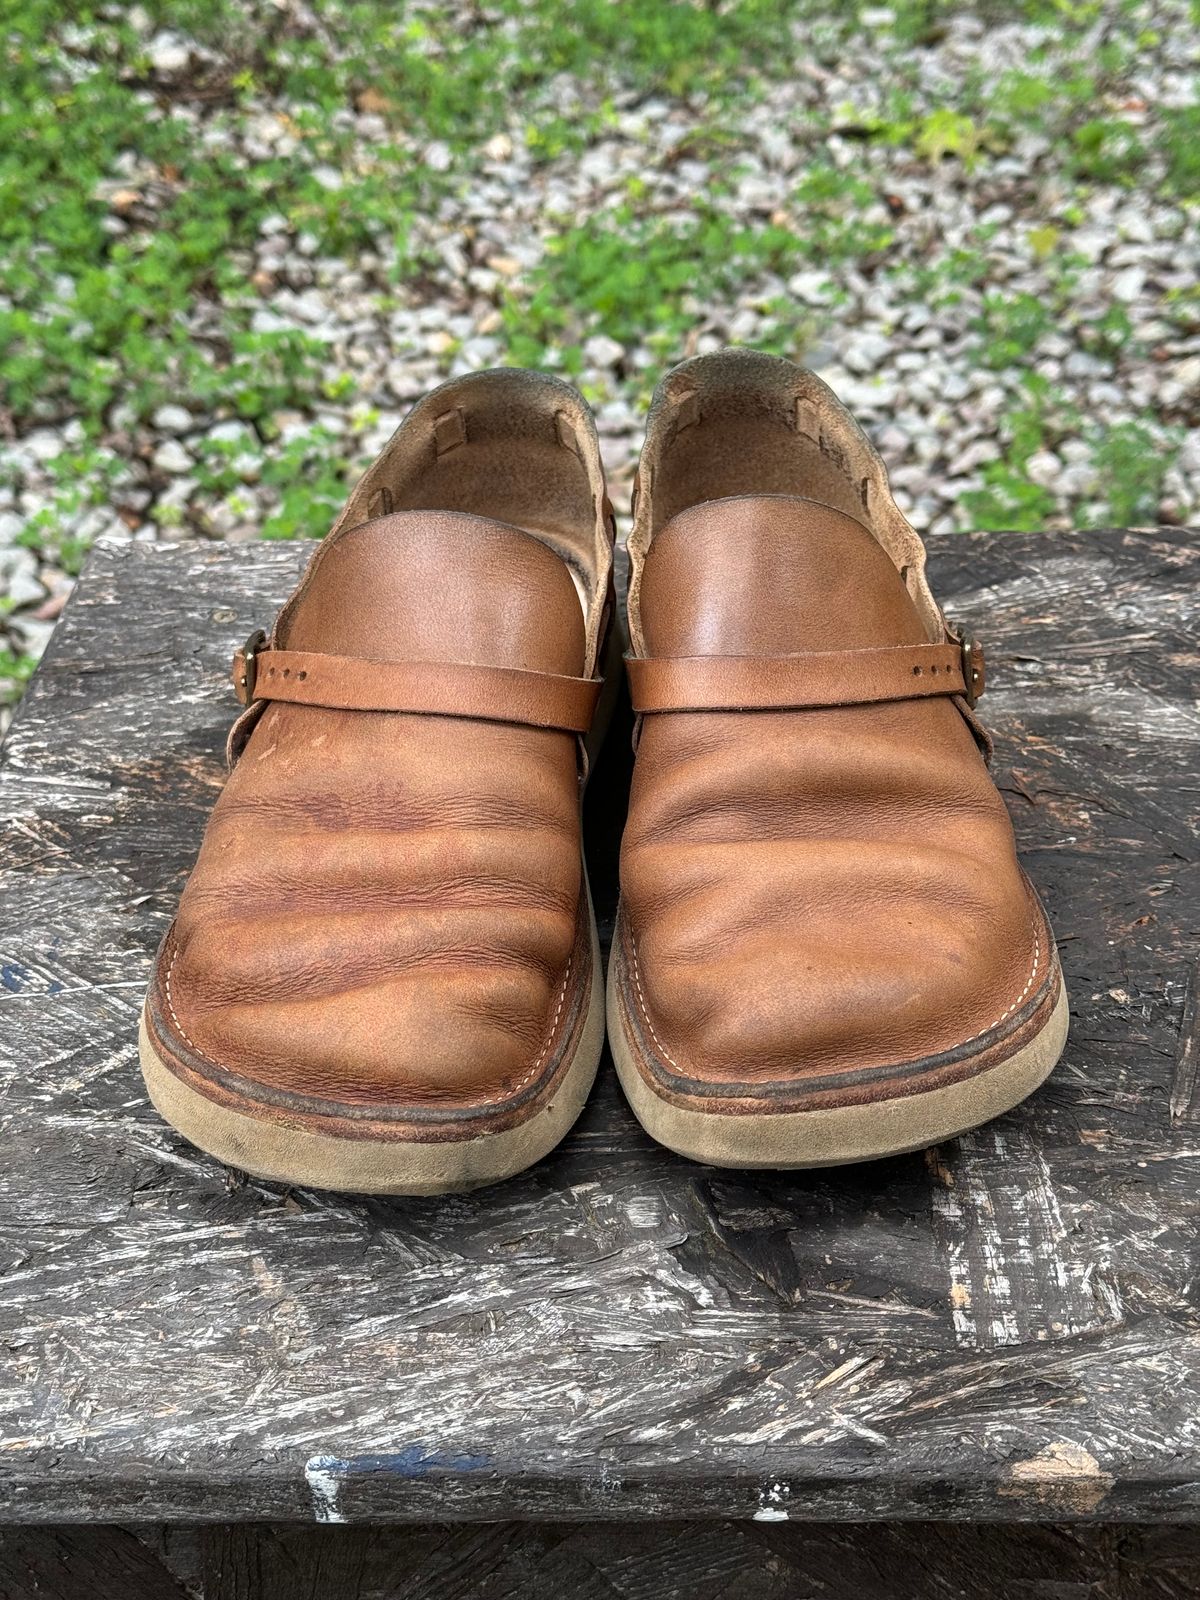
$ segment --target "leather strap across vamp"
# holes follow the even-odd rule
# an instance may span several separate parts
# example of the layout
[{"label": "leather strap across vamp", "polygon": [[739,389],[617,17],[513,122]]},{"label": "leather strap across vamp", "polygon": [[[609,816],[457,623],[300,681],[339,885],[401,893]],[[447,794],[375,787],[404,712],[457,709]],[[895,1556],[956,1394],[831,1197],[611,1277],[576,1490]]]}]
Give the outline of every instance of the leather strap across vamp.
[{"label": "leather strap across vamp", "polygon": [[598,728],[611,590],[612,523],[591,416],[574,390],[554,379],[505,370],[453,381],[417,406],[357,490],[270,630],[256,635],[234,657],[234,683],[244,708],[230,738],[231,770],[155,968],[142,1027],[142,1062],[150,1093],[165,1117],[198,1146],[251,1173],[285,1182],[367,1192],[424,1193],[460,1190],[501,1179],[539,1159],[564,1135],[584,1103],[599,1061],[604,1031],[601,966],[581,851],[580,798],[588,744]]},{"label": "leather strap across vamp", "polygon": [[880,459],[826,386],[793,364],[742,351],[687,362],[665,380],[655,398],[639,472],[631,553],[629,679],[638,721],[636,757],[621,866],[622,901],[609,975],[609,1037],[623,1085],[637,1115],[659,1141],[698,1160],[733,1166],[801,1167],[861,1160],[923,1147],[983,1122],[1025,1097],[1049,1073],[1065,1042],[1068,1004],[1045,911],[1018,862],[1009,815],[985,765],[990,743],[972,708],[985,684],[982,647],[946,622],[926,583],[924,546],[894,505]]}]

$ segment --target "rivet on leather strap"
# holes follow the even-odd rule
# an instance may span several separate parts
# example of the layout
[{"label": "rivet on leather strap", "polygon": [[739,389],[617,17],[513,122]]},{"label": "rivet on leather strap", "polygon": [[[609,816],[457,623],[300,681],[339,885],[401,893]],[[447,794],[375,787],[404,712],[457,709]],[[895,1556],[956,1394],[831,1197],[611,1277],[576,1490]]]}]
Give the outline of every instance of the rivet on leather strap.
[{"label": "rivet on leather strap", "polygon": [[962,669],[965,686],[964,696],[969,707],[973,708],[984,691],[986,684],[986,669],[982,644],[970,631],[957,625],[946,623],[948,635],[961,652]]},{"label": "rivet on leather strap", "polygon": [[239,700],[247,706],[257,700],[274,700],[349,711],[389,712],[452,716],[546,728],[581,734],[589,729],[602,683],[600,679],[584,679],[512,668],[443,662],[375,661],[309,652],[268,649],[256,635],[234,657],[233,677]]},{"label": "rivet on leather strap", "polygon": [[968,635],[942,643],[828,652],[809,652],[773,657],[626,658],[634,709],[641,714],[675,711],[800,710],[945,696],[977,699],[983,684],[983,649]]}]

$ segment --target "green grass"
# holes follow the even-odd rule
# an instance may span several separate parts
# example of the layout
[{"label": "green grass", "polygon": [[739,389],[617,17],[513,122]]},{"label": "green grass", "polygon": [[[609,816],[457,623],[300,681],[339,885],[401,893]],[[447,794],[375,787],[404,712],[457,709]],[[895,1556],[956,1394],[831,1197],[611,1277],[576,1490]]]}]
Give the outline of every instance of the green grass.
[{"label": "green grass", "polygon": [[999,370],[1017,365],[1034,352],[1040,340],[1056,326],[1054,312],[1044,299],[1023,291],[1015,294],[989,290],[983,297],[982,311],[974,326],[981,337],[980,358],[985,366]]},{"label": "green grass", "polygon": [[1149,419],[1120,424],[1105,432],[1099,439],[1094,457],[1109,522],[1114,526],[1124,527],[1155,523],[1167,473],[1181,443],[1173,430],[1165,434]]},{"label": "green grass", "polygon": [[[846,299],[847,275],[888,286],[902,306],[948,311],[969,296],[968,359],[998,375],[1032,367],[1046,335],[1067,329],[1080,348],[1119,364],[1135,329],[1121,306],[1080,320],[1071,309],[1075,264],[1065,241],[1098,190],[1124,194],[1152,184],[1156,200],[1194,208],[1200,202],[1200,113],[1193,106],[1139,106],[1135,87],[1146,55],[1180,22],[1171,8],[1151,19],[1137,0],[979,0],[979,14],[990,27],[1025,16],[1042,30],[1017,66],[993,74],[968,66],[948,95],[924,72],[922,51],[937,43],[960,8],[947,0],[894,0],[890,21],[873,5],[825,6],[817,0],[491,0],[462,15],[430,0],[328,0],[310,13],[260,0],[145,0],[146,28],[133,8],[67,0],[0,0],[0,423],[17,434],[72,421],[78,434],[69,454],[52,464],[47,502],[22,537],[73,571],[87,543],[75,531],[89,510],[116,504],[139,427],[167,400],[200,415],[243,420],[252,431],[248,451],[199,446],[196,518],[178,505],[155,519],[204,526],[203,506],[237,517],[259,481],[269,491],[261,531],[270,538],[321,531],[355,467],[358,423],[339,434],[317,420],[331,403],[348,415],[365,415],[357,372],[331,360],[329,344],[301,330],[256,327],[275,286],[257,277],[255,252],[268,219],[277,219],[314,257],[366,263],[367,288],[383,314],[435,290],[431,219],[451,214],[485,170],[487,142],[499,131],[524,141],[536,177],[554,163],[570,163],[652,104],[693,130],[617,192],[605,186],[593,211],[542,219],[545,249],[536,266],[507,278],[495,297],[498,359],[583,372],[590,335],[648,348],[660,362],[682,355],[711,308],[751,303],[765,316],[758,343],[798,357],[827,334]],[[1050,212],[1021,220],[1022,237],[1045,270],[1048,292],[989,287],[994,234],[915,248],[913,219],[896,220],[887,191],[890,171],[936,171],[947,182],[989,193],[994,165],[1033,132],[1052,144]],[[721,202],[741,181],[746,107],[801,74],[815,86],[791,131],[807,146],[804,159],[778,185],[777,205],[731,221]],[[1052,445],[1067,410],[1054,397],[1023,391],[998,423],[1005,449],[966,515],[1032,525],[1063,509],[1026,477],[1038,429]],[[1165,482],[1175,436],[1138,421],[1095,441],[1106,514],[1147,515]],[[664,204],[660,187],[671,162],[699,158],[710,175],[691,206]],[[159,29],[194,41],[193,60],[168,81],[154,75],[147,40]],[[796,303],[785,283],[796,270],[826,272],[831,287],[828,312]],[[1176,289],[1163,303],[1162,318],[1180,338],[1200,326],[1200,298]],[[655,374],[629,362],[611,381],[642,402]],[[310,424],[280,452],[271,447],[281,413],[299,413]],[[258,151],[240,154],[236,135],[266,123]],[[350,113],[378,119],[374,137],[361,141]],[[869,60],[871,71],[838,77],[846,62]],[[187,322],[197,306],[207,309],[197,336]]]},{"label": "green grass", "polygon": [[1001,423],[1002,456],[982,468],[983,488],[965,494],[960,508],[964,526],[983,529],[1035,531],[1050,522],[1059,510],[1053,493],[1029,478],[1029,459],[1040,451],[1057,449],[1066,439],[1084,439],[1090,444],[1095,477],[1093,525],[1125,527],[1155,523],[1168,473],[1183,443],[1178,429],[1164,428],[1151,416],[1105,428],[1089,422],[1059,389],[1034,374],[1025,380],[1021,401],[1006,414]]},{"label": "green grass", "polygon": [[[666,358],[678,352],[706,297],[725,294],[789,271],[806,256],[803,243],[793,230],[769,224],[742,229],[714,210],[704,208],[692,219],[641,219],[629,204],[561,233],[521,294],[510,296],[503,310],[510,357],[523,365],[560,361],[569,373],[583,368],[583,342],[597,331],[625,344],[647,342]],[[803,309],[764,293],[759,303],[775,312],[774,348],[795,351],[805,324]]]},{"label": "green grass", "polygon": [[0,704],[13,705],[19,700],[29,679],[37,666],[37,658],[27,653],[17,653],[0,647]]},{"label": "green grass", "polygon": [[996,530],[1035,530],[1045,525],[1056,509],[1052,494],[1029,479],[1026,466],[1033,455],[1047,446],[1052,437],[1052,416],[1055,397],[1045,381],[1032,376],[1025,381],[1023,401],[1005,416],[1000,427],[1004,453],[998,460],[987,463],[982,470],[983,488],[964,494],[960,509],[967,527]]}]

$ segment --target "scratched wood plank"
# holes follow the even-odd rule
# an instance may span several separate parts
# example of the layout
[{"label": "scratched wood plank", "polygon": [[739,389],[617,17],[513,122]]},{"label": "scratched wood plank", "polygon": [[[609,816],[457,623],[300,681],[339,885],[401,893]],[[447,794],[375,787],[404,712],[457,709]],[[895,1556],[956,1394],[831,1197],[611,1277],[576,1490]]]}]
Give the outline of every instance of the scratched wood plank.
[{"label": "scratched wood plank", "polygon": [[[998,771],[1028,868],[1047,896],[1075,1009],[1065,1062],[1038,1096],[991,1128],[932,1153],[823,1174],[716,1173],[671,1157],[640,1134],[606,1068],[580,1128],[554,1157],[500,1189],[449,1201],[336,1198],[245,1181],[189,1148],[148,1107],[136,1068],[135,1026],[146,975],[220,784],[229,650],[276,609],[309,552],[299,545],[97,551],[8,737],[0,779],[0,1517],[15,1523],[445,1522],[495,1520],[735,1519],[767,1532],[788,1520],[1195,1521],[1200,1513],[1200,1130],[1196,1118],[1194,974],[1200,901],[1200,666],[1196,648],[1200,559],[1194,534],[1166,532],[935,539],[932,572],[939,597],[987,641]],[[611,924],[626,755],[619,734],[588,798],[589,851],[603,922]]]},{"label": "scratched wood plank", "polygon": [[7,1600],[115,1600],[190,1600],[189,1589],[174,1576],[162,1559],[130,1530],[106,1528],[72,1529],[0,1530],[0,1598]]},{"label": "scratched wood plank", "polygon": [[[1200,1535],[1178,1526],[1130,1528],[1091,1525],[712,1523],[661,1522],[620,1524],[504,1523],[370,1529],[211,1524],[200,1529],[128,1530],[83,1527],[0,1531],[0,1593],[8,1600],[97,1600],[98,1594],[137,1600],[501,1600],[738,1600],[1094,1600],[1191,1600],[1200,1589]],[[157,1589],[123,1585],[128,1566],[156,1575]],[[106,1553],[119,1542],[127,1565],[106,1568]]]}]

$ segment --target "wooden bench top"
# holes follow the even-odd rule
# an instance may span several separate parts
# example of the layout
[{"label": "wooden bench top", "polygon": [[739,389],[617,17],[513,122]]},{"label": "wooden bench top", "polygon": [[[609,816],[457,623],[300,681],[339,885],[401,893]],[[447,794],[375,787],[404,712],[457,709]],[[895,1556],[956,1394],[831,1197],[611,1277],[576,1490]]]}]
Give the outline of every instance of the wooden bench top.
[{"label": "wooden bench top", "polygon": [[[588,1112],[560,1152],[518,1181],[464,1198],[388,1202],[293,1192],[239,1177],[187,1146],[150,1108],[140,1083],[135,1037],[145,980],[222,780],[222,738],[237,709],[227,681],[231,650],[275,612],[310,551],[302,544],[97,550],[10,731],[0,776],[0,1516],[10,1522],[683,1518],[1195,1521],[1200,1515],[1200,1048],[1196,978],[1200,920],[1200,546],[1194,533],[949,536],[931,541],[934,592],[985,641],[991,684],[981,711],[998,737],[996,771],[1059,938],[1074,1014],[1067,1054],[1047,1086],[1013,1115],[927,1155],[809,1175],[736,1174],[690,1166],[644,1138],[605,1066]],[[626,741],[618,728],[588,799],[589,856],[600,909],[611,927]]]}]

